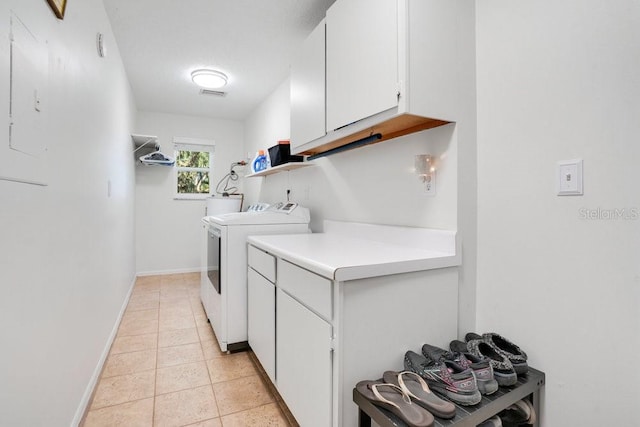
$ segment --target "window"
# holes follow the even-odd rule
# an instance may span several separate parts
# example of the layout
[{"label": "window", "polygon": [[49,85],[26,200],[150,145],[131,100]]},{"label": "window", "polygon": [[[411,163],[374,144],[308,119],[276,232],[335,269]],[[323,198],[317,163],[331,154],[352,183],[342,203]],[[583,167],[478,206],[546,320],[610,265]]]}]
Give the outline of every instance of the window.
[{"label": "window", "polygon": [[213,165],[214,141],[206,140],[199,140],[187,138],[174,138],[175,154],[175,187],[176,191],[175,197],[181,199],[198,199],[208,197],[212,190],[210,181],[213,175]]}]

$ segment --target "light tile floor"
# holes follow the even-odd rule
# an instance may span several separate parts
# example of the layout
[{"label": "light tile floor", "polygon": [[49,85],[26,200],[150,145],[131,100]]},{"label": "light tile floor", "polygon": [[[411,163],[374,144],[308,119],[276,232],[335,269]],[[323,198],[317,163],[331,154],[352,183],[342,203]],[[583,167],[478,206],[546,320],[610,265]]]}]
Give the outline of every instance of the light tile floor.
[{"label": "light tile floor", "polygon": [[251,352],[227,354],[221,352],[203,309],[199,298],[200,280],[199,273],[139,277],[136,283],[83,424],[85,427],[104,426],[187,426],[214,427],[261,426],[298,426]]}]

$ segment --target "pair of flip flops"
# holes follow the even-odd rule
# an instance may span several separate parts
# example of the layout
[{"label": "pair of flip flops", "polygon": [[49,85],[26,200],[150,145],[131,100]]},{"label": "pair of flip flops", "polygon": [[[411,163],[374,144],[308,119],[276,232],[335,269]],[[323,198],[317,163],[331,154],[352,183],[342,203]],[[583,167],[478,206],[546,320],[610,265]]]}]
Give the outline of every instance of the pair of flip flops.
[{"label": "pair of flip flops", "polygon": [[441,418],[453,418],[457,410],[453,404],[438,397],[430,390],[426,382],[418,374],[408,371],[399,372],[393,371],[385,371],[382,381],[360,381],[355,388],[366,398],[374,404],[390,411],[400,418],[410,426],[417,427],[431,427],[434,422],[433,414]]}]

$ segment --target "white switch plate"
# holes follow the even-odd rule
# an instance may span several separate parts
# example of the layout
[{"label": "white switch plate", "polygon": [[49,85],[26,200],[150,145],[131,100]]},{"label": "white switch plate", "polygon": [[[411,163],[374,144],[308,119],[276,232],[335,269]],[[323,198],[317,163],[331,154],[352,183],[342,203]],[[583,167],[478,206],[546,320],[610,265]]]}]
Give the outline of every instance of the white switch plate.
[{"label": "white switch plate", "polygon": [[572,159],[574,160],[559,161],[557,167],[557,193],[559,196],[574,195],[583,195],[583,159]]}]

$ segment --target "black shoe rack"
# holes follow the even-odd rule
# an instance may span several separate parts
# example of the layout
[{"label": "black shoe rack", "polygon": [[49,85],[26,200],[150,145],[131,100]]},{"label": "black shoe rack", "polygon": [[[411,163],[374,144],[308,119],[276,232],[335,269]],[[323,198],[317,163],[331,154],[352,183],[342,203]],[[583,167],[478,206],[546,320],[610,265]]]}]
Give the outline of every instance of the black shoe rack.
[{"label": "black shoe rack", "polygon": [[[474,427],[502,411],[516,402],[524,398],[530,399],[536,412],[538,421],[532,426],[539,427],[540,407],[540,391],[545,383],[545,373],[529,367],[529,372],[525,375],[519,376],[517,384],[511,387],[501,387],[493,394],[483,397],[479,404],[472,406],[466,406],[456,405],[456,414],[454,418],[446,420],[435,418],[434,427],[442,427],[446,426],[457,427]],[[390,412],[374,405],[354,388],[353,393],[353,399],[359,409],[359,427],[371,427],[371,420],[375,421],[380,427],[408,427],[405,423]]]}]

